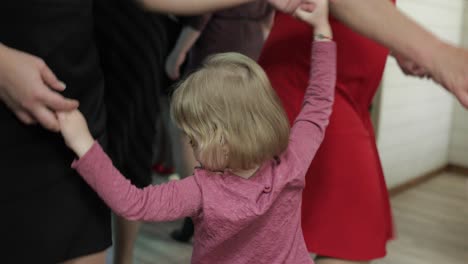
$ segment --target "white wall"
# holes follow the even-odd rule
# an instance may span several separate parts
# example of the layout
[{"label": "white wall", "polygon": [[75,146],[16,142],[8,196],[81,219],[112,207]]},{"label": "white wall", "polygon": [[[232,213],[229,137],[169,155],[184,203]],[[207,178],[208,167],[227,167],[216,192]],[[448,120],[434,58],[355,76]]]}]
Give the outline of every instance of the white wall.
[{"label": "white wall", "polygon": [[[455,102],[454,107],[451,141],[449,155],[449,162],[452,164],[465,167],[468,167],[468,111],[459,104]],[[463,34],[462,42],[464,47],[468,48],[468,4],[465,4],[464,12],[463,29]]]},{"label": "white wall", "polygon": [[449,163],[455,165],[461,166],[467,168],[468,168],[468,111],[462,107],[457,102],[455,105],[451,140],[449,156]]},{"label": "white wall", "polygon": [[[438,86],[430,81],[407,77],[402,74],[395,60],[391,57],[387,64],[382,85],[380,112],[378,127],[378,146],[381,157],[388,186],[392,187],[405,182],[441,167],[448,163],[452,119],[453,103],[452,97]],[[398,6],[401,10],[440,37],[453,43],[460,43],[464,2],[463,0],[398,0]]]}]

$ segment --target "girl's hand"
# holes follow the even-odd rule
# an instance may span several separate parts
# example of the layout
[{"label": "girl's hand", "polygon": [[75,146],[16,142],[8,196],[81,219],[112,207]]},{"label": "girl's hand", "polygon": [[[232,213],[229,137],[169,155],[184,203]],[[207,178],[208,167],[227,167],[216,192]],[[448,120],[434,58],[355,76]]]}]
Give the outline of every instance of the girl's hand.
[{"label": "girl's hand", "polygon": [[314,27],[316,31],[319,29],[329,27],[328,14],[329,14],[328,3],[329,0],[303,0],[299,7],[295,11],[294,15],[300,19]]},{"label": "girl's hand", "polygon": [[73,110],[68,112],[60,112],[57,114],[60,125],[60,130],[67,146],[75,152],[77,156],[81,158],[92,146],[94,144],[94,140],[88,128],[85,118],[79,110]]}]

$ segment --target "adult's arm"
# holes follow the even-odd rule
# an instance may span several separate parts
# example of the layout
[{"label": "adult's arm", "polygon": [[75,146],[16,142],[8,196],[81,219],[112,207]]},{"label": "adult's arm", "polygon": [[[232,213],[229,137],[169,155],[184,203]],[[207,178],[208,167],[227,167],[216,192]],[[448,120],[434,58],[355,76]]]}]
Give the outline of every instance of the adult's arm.
[{"label": "adult's arm", "polygon": [[182,17],[179,20],[184,26],[173,49],[166,60],[165,68],[167,76],[173,80],[176,80],[180,78],[180,69],[182,65],[185,61],[190,50],[194,45],[200,36],[203,30],[206,26],[212,16],[212,13],[208,13],[200,16]]},{"label": "adult's arm", "polygon": [[184,27],[181,32],[174,48],[171,52],[166,60],[165,67],[166,73],[170,79],[175,80],[180,79],[180,69],[187,57],[189,51],[198,39],[201,33],[201,32],[197,30],[190,27]]},{"label": "adult's arm", "polygon": [[465,107],[468,107],[468,52],[461,48],[449,44],[442,41],[396,9],[396,7],[388,0],[331,0],[330,5],[330,9],[333,16],[357,32],[366,36],[382,44],[391,50],[413,61],[422,67],[428,70],[430,76],[437,82],[453,93]]},{"label": "adult's arm", "polygon": [[[187,15],[200,14],[234,6],[250,2],[254,0],[139,0],[146,8],[151,10],[163,12],[173,13],[181,15]],[[269,0],[270,3],[276,8],[283,11],[288,13],[292,13],[298,6],[302,0]],[[264,1],[262,0],[256,0],[257,1]]]}]

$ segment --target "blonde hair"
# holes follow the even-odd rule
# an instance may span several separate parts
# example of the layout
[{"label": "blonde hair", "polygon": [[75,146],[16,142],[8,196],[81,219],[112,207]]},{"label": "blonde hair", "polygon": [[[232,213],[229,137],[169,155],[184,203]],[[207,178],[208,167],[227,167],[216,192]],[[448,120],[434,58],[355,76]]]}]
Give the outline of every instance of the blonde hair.
[{"label": "blonde hair", "polygon": [[199,154],[198,158],[203,167],[212,171],[219,171],[227,168],[236,169],[249,169],[282,153],[287,147],[289,139],[289,124],[284,110],[265,73],[258,64],[246,56],[236,53],[222,53],[210,57],[204,61],[203,66],[180,83],[173,95],[171,106],[171,114],[174,121],[192,141]]}]

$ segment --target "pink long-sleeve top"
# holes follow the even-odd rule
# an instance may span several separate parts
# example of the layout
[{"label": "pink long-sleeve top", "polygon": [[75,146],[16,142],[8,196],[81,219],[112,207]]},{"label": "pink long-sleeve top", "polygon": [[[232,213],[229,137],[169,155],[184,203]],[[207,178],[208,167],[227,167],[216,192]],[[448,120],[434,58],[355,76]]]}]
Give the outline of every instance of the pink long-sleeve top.
[{"label": "pink long-sleeve top", "polygon": [[166,184],[138,189],[121,175],[97,143],[80,159],[71,164],[85,180],[116,213],[131,220],[155,221],[164,221],[173,220],[188,216],[193,218],[195,225],[194,246],[192,263],[205,263],[209,264],[228,263],[234,264],[249,263],[286,263],[291,264],[314,263],[306,249],[301,227],[301,197],[305,182],[305,174],[323,138],[330,114],[333,101],[336,75],[336,47],[334,42],[314,42],[312,49],[312,59],[311,80],[306,92],[303,107],[291,130],[289,147],[278,159],[266,161],[252,178],[245,179],[227,172],[217,173],[197,168],[193,176]]}]

